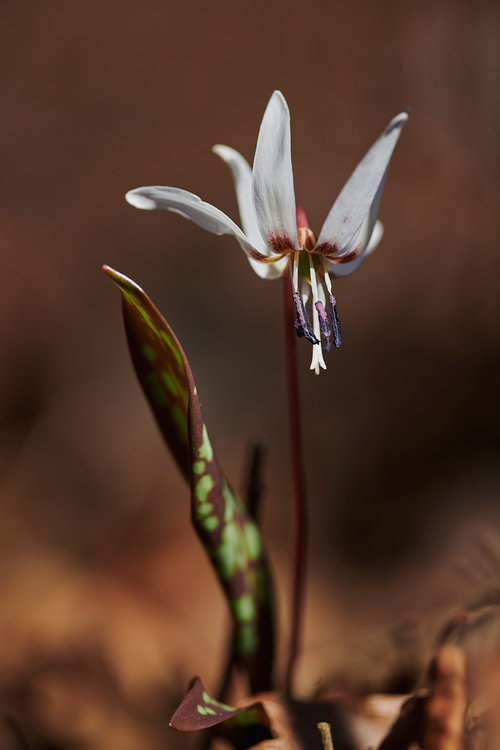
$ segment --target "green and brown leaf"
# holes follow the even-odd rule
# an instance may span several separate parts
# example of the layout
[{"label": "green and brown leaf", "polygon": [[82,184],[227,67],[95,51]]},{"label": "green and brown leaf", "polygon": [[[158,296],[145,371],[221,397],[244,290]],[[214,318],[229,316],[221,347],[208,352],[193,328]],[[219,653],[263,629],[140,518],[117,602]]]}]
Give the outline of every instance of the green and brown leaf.
[{"label": "green and brown leaf", "polygon": [[259,530],[248,509],[234,492],[220,468],[214,453],[203,418],[194,380],[186,357],[173,331],[146,294],[137,284],[122,274],[106,266],[104,270],[121,290],[125,326],[129,348],[137,376],[163,435],[178,465],[191,486],[191,514],[194,527],[211,560],[227,598],[234,624],[234,650],[236,661],[247,669],[253,692],[270,688],[273,651],[272,591],[270,574]]}]

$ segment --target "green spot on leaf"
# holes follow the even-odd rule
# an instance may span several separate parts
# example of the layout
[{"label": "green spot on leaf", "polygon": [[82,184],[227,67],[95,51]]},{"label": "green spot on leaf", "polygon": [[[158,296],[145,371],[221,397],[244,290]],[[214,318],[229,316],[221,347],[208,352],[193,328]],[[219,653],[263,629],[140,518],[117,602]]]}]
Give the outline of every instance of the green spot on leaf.
[{"label": "green spot on leaf", "polygon": [[199,475],[199,474],[203,474],[205,471],[205,466],[206,466],[204,461],[197,461],[195,462],[194,462],[192,467],[193,473]]},{"label": "green spot on leaf", "polygon": [[210,462],[213,460],[213,451],[208,435],[207,429],[205,425],[203,425],[202,438],[202,444],[198,450],[199,458],[201,459],[203,458]]},{"label": "green spot on leaf", "polygon": [[207,499],[208,495],[214,486],[214,481],[210,475],[203,475],[198,481],[195,487],[195,493],[197,500],[201,503],[205,503]]},{"label": "green spot on leaf", "polygon": [[231,604],[234,613],[237,620],[247,622],[253,620],[256,615],[256,608],[254,600],[250,594],[246,594],[234,600]]},{"label": "green spot on leaf", "polygon": [[228,523],[234,519],[234,513],[235,499],[233,494],[226,479],[223,477],[222,486],[222,492],[225,503],[224,517],[224,521]]},{"label": "green spot on leaf", "polygon": [[183,368],[183,364],[182,357],[180,353],[173,340],[166,331],[162,330],[161,332],[161,336],[168,346],[173,354],[179,366]]},{"label": "green spot on leaf", "polygon": [[208,704],[211,704],[222,709],[223,710],[232,712],[236,710],[236,709],[211,697],[207,691],[203,691],[202,696],[203,701]]},{"label": "green spot on leaf", "polygon": [[151,317],[149,314],[136,300],[135,303],[138,310],[140,314],[148,326],[151,330],[157,337],[161,335],[157,328],[152,321]]},{"label": "green spot on leaf", "polygon": [[152,399],[155,406],[162,408],[167,406],[168,402],[166,396],[155,372],[150,372],[147,376],[151,399]]},{"label": "green spot on leaf", "polygon": [[199,517],[210,515],[213,509],[213,507],[212,503],[208,502],[203,502],[197,507],[196,512],[196,516]]},{"label": "green spot on leaf", "polygon": [[184,443],[188,443],[188,431],[187,422],[185,414],[181,408],[177,404],[171,408],[171,416],[178,429],[178,433],[180,438]]},{"label": "green spot on leaf", "polygon": [[177,395],[178,391],[178,386],[176,381],[174,377],[170,373],[166,371],[162,371],[161,376],[164,383],[167,388],[172,395]]},{"label": "green spot on leaf", "polygon": [[256,561],[260,559],[262,555],[262,546],[259,532],[257,526],[251,522],[247,522],[243,528],[243,532],[248,556],[251,560]]},{"label": "green spot on leaf", "polygon": [[156,354],[153,348],[148,344],[143,344],[143,352],[144,356],[149,360],[147,361],[154,362],[156,359]]},{"label": "green spot on leaf", "polygon": [[224,527],[222,532],[220,545],[216,549],[214,554],[220,574],[225,579],[230,579],[238,569],[245,570],[247,563],[246,555],[242,546],[240,533],[237,525],[233,520]]},{"label": "green spot on leaf", "polygon": [[201,524],[206,531],[211,532],[218,528],[219,524],[219,519],[215,516],[208,516],[200,521]]}]

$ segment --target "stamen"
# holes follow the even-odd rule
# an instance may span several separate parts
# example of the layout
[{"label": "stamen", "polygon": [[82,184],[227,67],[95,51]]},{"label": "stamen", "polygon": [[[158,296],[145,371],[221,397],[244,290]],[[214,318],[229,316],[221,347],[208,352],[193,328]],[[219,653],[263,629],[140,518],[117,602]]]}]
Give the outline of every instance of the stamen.
[{"label": "stamen", "polygon": [[298,292],[298,281],[299,259],[300,254],[297,250],[294,254],[293,262],[293,266],[292,283],[294,292]]},{"label": "stamen", "polygon": [[336,302],[336,298],[333,294],[329,294],[329,301],[330,313],[332,324],[333,330],[334,344],[335,348],[339,348],[342,342],[341,333],[341,327],[337,312]]},{"label": "stamen", "polygon": [[319,344],[320,342],[311,326],[307,312],[303,302],[301,294],[297,291],[292,294],[296,310],[297,317],[294,324],[298,337],[305,337],[311,344]]},{"label": "stamen", "polygon": [[331,348],[331,329],[326,311],[322,302],[319,300],[315,303],[315,307],[318,313],[321,334],[325,340],[325,349],[328,353]]},{"label": "stamen", "polygon": [[330,314],[333,330],[334,344],[335,348],[339,348],[342,342],[341,333],[341,327],[337,312],[336,302],[336,298],[333,294],[332,285],[328,272],[324,269],[324,278],[328,293]]},{"label": "stamen", "polygon": [[325,263],[323,263],[323,272],[325,284],[327,288],[328,293],[332,295],[332,286],[330,277],[328,272],[325,267]]},{"label": "stamen", "polygon": [[316,279],[316,272],[314,266],[312,255],[308,255],[309,264],[310,272],[310,281],[312,290],[313,298],[313,302],[316,303],[319,299],[318,287]]}]

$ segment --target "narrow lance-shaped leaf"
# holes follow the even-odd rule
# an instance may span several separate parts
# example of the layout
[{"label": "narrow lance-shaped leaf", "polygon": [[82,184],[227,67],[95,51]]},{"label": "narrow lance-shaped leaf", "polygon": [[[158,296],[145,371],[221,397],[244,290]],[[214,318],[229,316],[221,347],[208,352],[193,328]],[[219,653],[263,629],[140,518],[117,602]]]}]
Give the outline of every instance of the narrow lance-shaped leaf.
[{"label": "narrow lance-shaped leaf", "polygon": [[125,327],[129,346],[136,373],[163,435],[182,472],[191,483],[191,520],[211,560],[227,598],[234,623],[234,648],[237,661],[248,670],[252,691],[269,689],[273,651],[272,592],[269,570],[258,527],[240,498],[234,493],[218,464],[204,423],[193,377],[186,357],[173,331],[143,290],[127,277],[105,266],[104,270],[121,290]]}]

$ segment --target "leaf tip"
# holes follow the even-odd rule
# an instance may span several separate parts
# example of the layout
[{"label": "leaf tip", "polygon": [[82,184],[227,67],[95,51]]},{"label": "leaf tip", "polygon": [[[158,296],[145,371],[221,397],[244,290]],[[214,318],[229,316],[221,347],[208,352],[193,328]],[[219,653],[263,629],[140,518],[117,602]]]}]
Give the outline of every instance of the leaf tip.
[{"label": "leaf tip", "polygon": [[142,288],[131,279],[125,275],[105,264],[103,264],[102,269],[124,294],[129,294],[132,292],[138,292],[143,293]]}]

